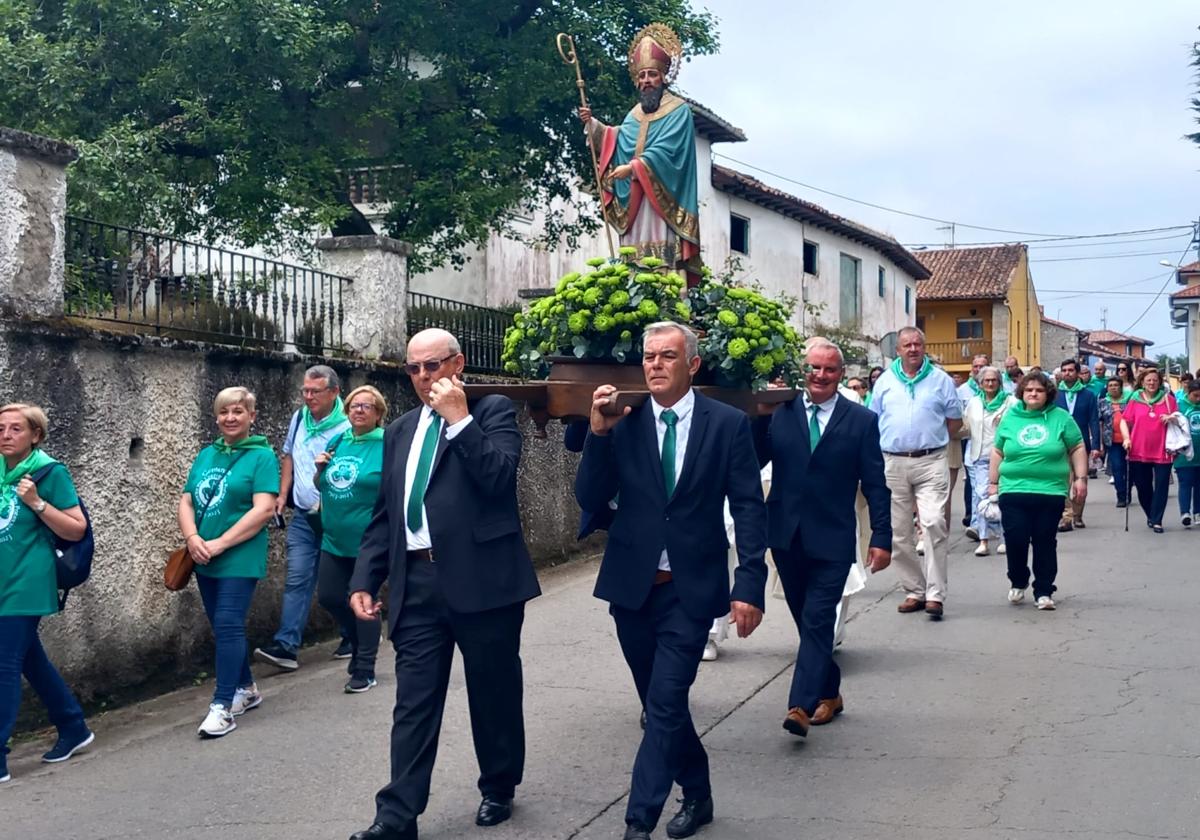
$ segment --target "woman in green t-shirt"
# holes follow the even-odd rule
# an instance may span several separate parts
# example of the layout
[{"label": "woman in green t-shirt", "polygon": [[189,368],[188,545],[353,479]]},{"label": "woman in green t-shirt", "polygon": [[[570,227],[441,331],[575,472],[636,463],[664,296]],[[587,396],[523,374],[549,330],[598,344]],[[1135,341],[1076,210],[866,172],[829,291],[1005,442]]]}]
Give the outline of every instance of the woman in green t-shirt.
[{"label": "woman in green t-shirt", "polygon": [[345,693],[363,693],[375,685],[375,666],[381,631],[381,620],[362,621],[355,616],[349,606],[349,586],[360,542],[370,520],[380,489],[383,458],[383,422],[387,414],[387,402],[375,387],[362,386],[350,392],[345,401],[351,428],[332,441],[328,451],[318,454],[316,460],[322,531],[321,553],[318,569],[318,602],[335,617],[340,627],[348,628],[352,654],[348,667],[350,678],[344,687]]},{"label": "woman in green t-shirt", "polygon": [[1185,398],[1178,401],[1178,410],[1190,428],[1194,455],[1189,459],[1184,451],[1175,456],[1174,463],[1179,485],[1178,500],[1181,513],[1181,523],[1186,528],[1190,528],[1195,518],[1200,517],[1200,381],[1194,379],[1188,382]]},{"label": "woman in green t-shirt", "polygon": [[1057,561],[1056,550],[1057,528],[1066,497],[1071,493],[1080,503],[1087,497],[1087,456],[1079,426],[1065,409],[1055,406],[1056,386],[1043,372],[1026,374],[1018,384],[1015,396],[1021,401],[1010,409],[996,429],[989,471],[989,495],[999,494],[999,504],[1008,552],[1009,603],[1022,603],[1030,576],[1028,556],[1032,545],[1033,593],[1039,610],[1053,610]]},{"label": "woman in green t-shirt", "polygon": [[262,703],[250,670],[245,628],[247,614],[258,580],[266,576],[268,545],[266,527],[272,516],[280,484],[278,459],[264,437],[249,435],[256,416],[255,394],[244,388],[233,387],[222,390],[213,402],[220,438],[198,454],[192,465],[178,508],[178,523],[196,567],[196,581],[214,634],[216,651],[216,683],[208,714],[197,731],[201,738],[221,737],[237,727],[233,718]]},{"label": "woman in green t-shirt", "polygon": [[[48,658],[37,633],[41,618],[58,612],[55,537],[77,541],[84,536],[87,526],[68,470],[40,449],[48,435],[48,420],[42,408],[16,402],[0,408],[0,453],[3,457],[3,468],[0,472],[0,783],[9,781],[7,745],[14,728],[21,699],[22,672],[41,699],[58,731],[57,743],[42,759],[50,763],[64,761],[95,740],[85,721],[82,708]],[[29,476],[49,466],[36,483]]]}]

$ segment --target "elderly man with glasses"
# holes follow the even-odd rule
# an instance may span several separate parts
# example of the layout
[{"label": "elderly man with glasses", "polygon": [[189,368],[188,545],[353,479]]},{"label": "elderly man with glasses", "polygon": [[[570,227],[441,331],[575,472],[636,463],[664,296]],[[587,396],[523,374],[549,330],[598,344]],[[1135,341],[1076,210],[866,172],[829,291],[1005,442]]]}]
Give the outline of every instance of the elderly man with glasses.
[{"label": "elderly man with glasses", "polygon": [[[350,426],[340,398],[340,381],[336,372],[328,366],[318,365],[307,369],[300,392],[304,403],[292,416],[282,449],[280,490],[276,504],[276,521],[280,522],[285,506],[296,509],[288,527],[286,540],[287,570],[279,628],[271,644],[254,650],[255,658],[288,672],[299,668],[298,655],[317,583],[321,538],[319,506],[320,496],[315,483],[317,455],[328,450],[331,441],[341,436]],[[342,641],[334,655],[338,658],[351,658],[350,629],[342,628]]]}]

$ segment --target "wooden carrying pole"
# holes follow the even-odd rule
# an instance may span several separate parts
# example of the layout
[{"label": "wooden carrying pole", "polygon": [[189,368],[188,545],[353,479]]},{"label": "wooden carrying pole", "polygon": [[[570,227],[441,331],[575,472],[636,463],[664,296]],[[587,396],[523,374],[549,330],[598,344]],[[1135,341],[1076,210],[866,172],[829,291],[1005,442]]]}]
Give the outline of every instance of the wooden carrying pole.
[{"label": "wooden carrying pole", "polygon": [[[585,84],[577,57],[573,37],[566,33],[558,33],[556,40],[556,45],[561,58],[566,64],[574,66],[576,77],[576,84],[579,91],[581,105],[584,109],[589,107],[586,97]],[[616,255],[612,237],[612,233],[604,213],[604,192],[596,152],[590,136],[589,128],[585,124],[584,128],[585,140],[590,151],[602,221],[604,225],[610,258],[615,259]]]}]

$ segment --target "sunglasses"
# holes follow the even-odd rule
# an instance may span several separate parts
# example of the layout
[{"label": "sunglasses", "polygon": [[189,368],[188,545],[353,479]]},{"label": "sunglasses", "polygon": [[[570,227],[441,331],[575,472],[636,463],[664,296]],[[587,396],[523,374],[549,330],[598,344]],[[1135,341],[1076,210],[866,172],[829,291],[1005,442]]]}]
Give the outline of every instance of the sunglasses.
[{"label": "sunglasses", "polygon": [[416,376],[423,371],[432,374],[436,372],[444,363],[459,354],[453,353],[443,358],[436,360],[430,360],[418,363],[404,363],[403,370],[411,376]]}]

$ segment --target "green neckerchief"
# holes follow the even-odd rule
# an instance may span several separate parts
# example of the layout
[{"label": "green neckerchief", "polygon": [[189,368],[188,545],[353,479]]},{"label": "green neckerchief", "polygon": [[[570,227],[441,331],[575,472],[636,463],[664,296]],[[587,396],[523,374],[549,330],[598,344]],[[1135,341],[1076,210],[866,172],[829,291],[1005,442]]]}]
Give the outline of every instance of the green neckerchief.
[{"label": "green neckerchief", "polygon": [[986,393],[981,393],[980,398],[984,405],[985,413],[992,413],[1000,409],[1009,395],[1001,388],[997,393],[989,402],[986,397]]},{"label": "green neckerchief", "polygon": [[1085,386],[1081,379],[1077,379],[1073,386],[1063,385],[1059,388],[1069,393],[1077,393],[1084,390]]},{"label": "green neckerchief", "polygon": [[1104,398],[1111,405],[1115,405],[1124,409],[1130,398],[1130,396],[1123,393],[1122,397],[1118,400],[1114,400],[1109,394],[1105,393]]},{"label": "green neckerchief", "polygon": [[1170,391],[1160,386],[1156,397],[1152,399],[1146,397],[1144,389],[1139,389],[1132,395],[1131,399],[1142,403],[1152,407],[1165,399]]},{"label": "green neckerchief", "polygon": [[974,396],[984,397],[984,392],[980,385],[976,381],[973,377],[968,377],[967,383]]},{"label": "green neckerchief", "polygon": [[891,365],[891,370],[896,377],[904,384],[909,394],[910,398],[915,398],[915,386],[933,371],[933,367],[927,355],[923,360],[922,364],[915,376],[910,377],[904,372],[900,358],[894,359]]},{"label": "green neckerchief", "polygon": [[1019,400],[1010,408],[1010,414],[1019,418],[1032,419],[1041,419],[1045,420],[1048,414],[1055,406],[1048,403],[1038,410],[1031,410],[1025,407],[1023,401]]},{"label": "green neckerchief", "polygon": [[354,434],[353,429],[347,430],[344,434],[342,439],[344,442],[354,444],[377,440],[382,440],[384,436],[384,429],[378,426],[361,435]]},{"label": "green neckerchief", "polygon": [[301,414],[307,437],[312,437],[336,426],[346,420],[346,416],[341,398],[337,396],[330,414],[318,422],[312,415],[308,407],[304,406],[301,410]]},{"label": "green neckerchief", "polygon": [[231,454],[236,451],[250,449],[271,449],[270,445],[265,436],[257,435],[244,438],[231,445],[226,443],[222,438],[217,439],[212,445],[217,451],[223,454]]},{"label": "green neckerchief", "polygon": [[1002,372],[1002,384],[1015,384],[1011,378],[1006,370]]},{"label": "green neckerchief", "polygon": [[13,485],[17,483],[25,476],[51,463],[55,463],[54,459],[35,447],[28,456],[10,469],[0,467],[4,471],[0,477],[0,485]]}]

